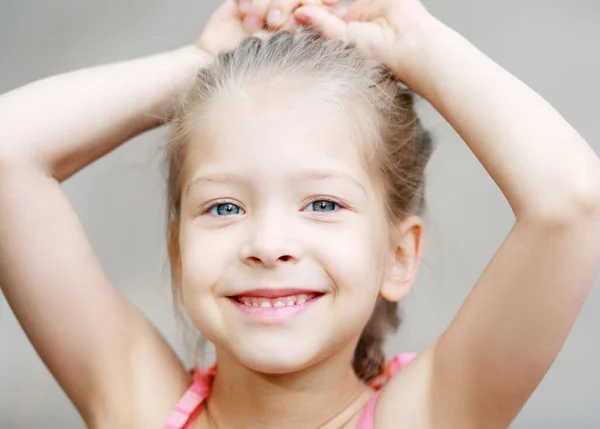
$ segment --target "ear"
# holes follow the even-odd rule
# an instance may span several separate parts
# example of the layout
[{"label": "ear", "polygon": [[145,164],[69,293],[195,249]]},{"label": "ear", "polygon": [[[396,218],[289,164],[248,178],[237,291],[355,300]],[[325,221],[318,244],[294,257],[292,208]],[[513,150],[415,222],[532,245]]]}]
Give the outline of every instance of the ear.
[{"label": "ear", "polygon": [[392,302],[397,302],[403,299],[411,289],[416,276],[422,255],[424,242],[424,227],[422,219],[417,216],[410,216],[402,221],[396,229],[393,242],[389,261],[380,291],[381,296],[385,299]]}]

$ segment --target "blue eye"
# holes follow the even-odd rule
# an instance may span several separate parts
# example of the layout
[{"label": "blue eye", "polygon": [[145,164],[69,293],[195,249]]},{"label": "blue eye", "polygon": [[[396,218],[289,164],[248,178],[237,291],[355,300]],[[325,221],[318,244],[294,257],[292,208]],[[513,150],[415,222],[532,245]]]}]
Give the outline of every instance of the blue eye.
[{"label": "blue eye", "polygon": [[208,210],[210,214],[217,216],[222,216],[239,215],[245,213],[243,209],[236,205],[231,203],[224,203],[215,205]]},{"label": "blue eye", "polygon": [[340,206],[334,202],[326,200],[319,200],[312,202],[309,206],[309,210],[307,211],[322,212],[328,212],[337,210]]}]

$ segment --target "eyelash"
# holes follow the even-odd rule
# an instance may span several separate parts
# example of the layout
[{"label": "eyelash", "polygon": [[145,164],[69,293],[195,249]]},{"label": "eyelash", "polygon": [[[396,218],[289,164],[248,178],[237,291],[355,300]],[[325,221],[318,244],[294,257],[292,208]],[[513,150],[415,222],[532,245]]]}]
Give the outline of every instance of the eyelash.
[{"label": "eyelash", "polygon": [[209,214],[210,210],[211,210],[216,207],[223,204],[231,204],[241,208],[245,213],[245,211],[239,203],[229,199],[219,199],[210,202],[202,206],[199,212],[200,215],[204,215]]},{"label": "eyelash", "polygon": [[[318,196],[312,198],[304,204],[303,212],[308,206],[317,202],[323,201],[332,203],[336,205],[337,209],[332,211],[337,211],[340,209],[348,209],[348,205],[338,199],[332,197],[322,196]],[[201,216],[209,213],[212,209],[222,204],[232,204],[237,206],[244,210],[239,203],[233,201],[228,199],[218,199],[220,200],[215,200],[203,205],[199,212]],[[317,212],[320,213],[331,213],[329,212]]]},{"label": "eyelash", "polygon": [[[320,201],[329,202],[335,204],[337,207],[337,209],[332,211],[337,211],[341,209],[346,209],[349,207],[348,206],[338,199],[337,199],[330,197],[323,196],[319,196],[311,199],[305,204],[304,208],[308,207],[310,205],[315,203],[316,202],[322,202]],[[327,214],[332,212],[316,212],[319,213],[323,213]]]}]

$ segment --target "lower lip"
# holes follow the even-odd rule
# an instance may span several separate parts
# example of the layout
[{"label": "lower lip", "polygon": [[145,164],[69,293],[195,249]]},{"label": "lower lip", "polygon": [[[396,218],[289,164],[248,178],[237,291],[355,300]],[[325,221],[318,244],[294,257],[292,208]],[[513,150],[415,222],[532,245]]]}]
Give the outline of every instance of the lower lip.
[{"label": "lower lip", "polygon": [[282,307],[259,307],[247,306],[230,297],[229,300],[238,309],[248,317],[258,321],[269,322],[274,323],[286,320],[294,317],[304,312],[311,307],[325,295],[318,295],[302,304]]}]

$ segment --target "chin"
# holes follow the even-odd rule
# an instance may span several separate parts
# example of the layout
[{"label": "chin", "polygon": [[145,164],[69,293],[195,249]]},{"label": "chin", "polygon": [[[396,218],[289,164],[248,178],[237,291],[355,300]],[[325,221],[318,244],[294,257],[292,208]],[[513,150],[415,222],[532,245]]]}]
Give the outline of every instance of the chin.
[{"label": "chin", "polygon": [[237,344],[233,353],[242,364],[253,371],[269,374],[286,374],[296,372],[308,367],[318,362],[323,356],[319,352],[319,348],[314,345],[310,345],[302,341],[297,341],[292,338],[282,342],[272,341],[253,341],[241,344]]}]

